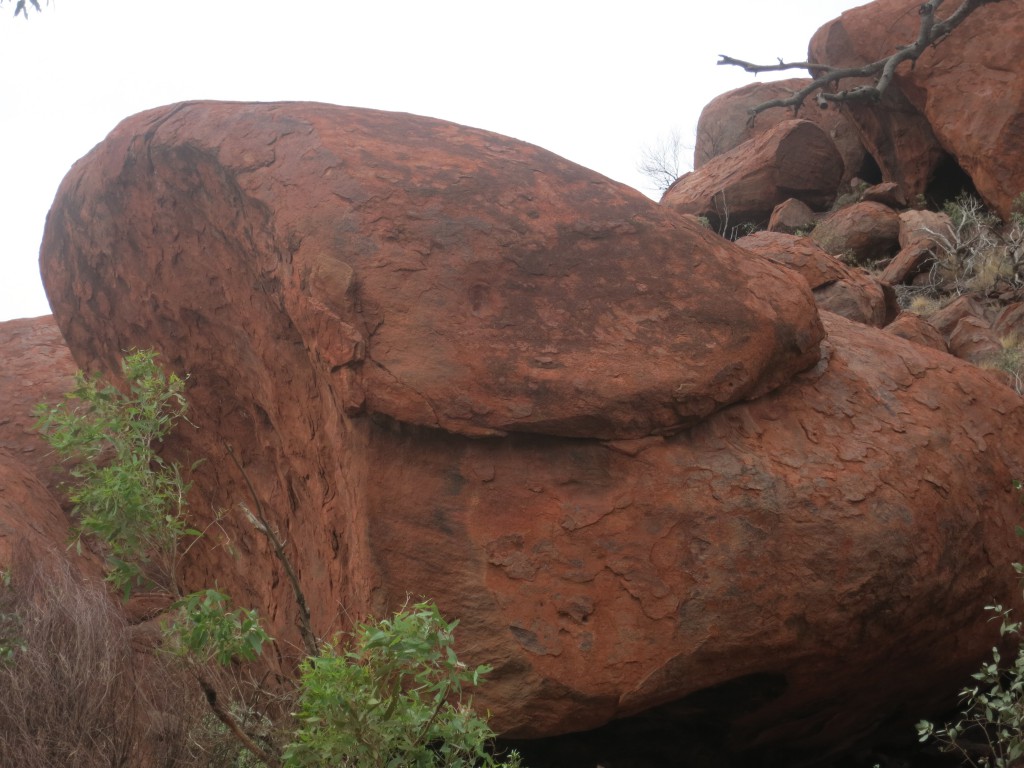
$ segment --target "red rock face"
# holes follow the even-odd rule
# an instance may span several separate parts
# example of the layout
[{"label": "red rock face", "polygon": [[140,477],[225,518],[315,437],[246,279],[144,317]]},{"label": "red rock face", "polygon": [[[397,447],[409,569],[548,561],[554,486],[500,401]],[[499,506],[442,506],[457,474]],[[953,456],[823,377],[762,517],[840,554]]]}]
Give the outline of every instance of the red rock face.
[{"label": "red rock face", "polygon": [[900,216],[890,208],[877,202],[859,202],[834,211],[821,219],[810,236],[825,251],[836,256],[844,256],[862,265],[895,254],[899,248]]},{"label": "red rock face", "polygon": [[[694,169],[699,169],[712,159],[733,149],[753,137],[769,131],[777,125],[794,117],[791,109],[775,109],[762,112],[751,124],[748,110],[770,100],[789,97],[810,83],[810,78],[793,78],[787,80],[753,83],[720,95],[707,104],[702,111],[698,122],[694,153]],[[840,110],[820,110],[809,100],[800,110],[796,117],[816,123],[834,143],[842,159],[844,169],[839,183],[845,183],[860,172],[866,156],[855,128]]]},{"label": "red rock face", "polygon": [[896,301],[891,289],[874,279],[863,270],[849,267],[824,251],[810,238],[774,232],[762,231],[736,240],[737,245],[751,252],[770,259],[795,271],[806,280],[820,308],[854,321],[878,327],[884,326],[893,320],[897,312]]},{"label": "red rock face", "polygon": [[259,606],[286,653],[296,610],[265,544],[236,511],[253,503],[244,479],[224,455],[230,445],[291,550],[320,634],[425,593],[460,622],[459,643],[467,661],[496,666],[476,701],[505,734],[532,737],[582,730],[752,675],[775,680],[772,694],[734,717],[735,747],[775,743],[834,748],[896,711],[921,711],[973,667],[993,642],[977,611],[989,599],[1016,604],[1012,527],[1020,512],[1011,479],[1024,476],[1024,408],[1015,394],[970,365],[826,314],[827,340],[804,278],[706,233],[691,221],[544,151],[498,136],[424,118],[306,104],[197,104],[166,108],[131,118],[70,171],[49,217],[41,258],[48,295],[78,361],[112,368],[123,348],[156,346],[173,369],[188,372],[196,429],[182,430],[170,448],[178,457],[208,457],[194,478],[193,507],[200,516],[225,509],[224,528],[190,553],[193,583],[218,583],[244,604]]},{"label": "red rock face", "polygon": [[53,318],[44,316],[0,323],[0,420],[0,570],[10,564],[13,551],[28,547],[36,557],[71,557],[75,569],[97,577],[99,571],[98,560],[88,557],[77,557],[67,551],[67,543],[71,534],[68,520],[58,501],[60,484],[67,479],[45,441],[35,432],[33,410],[38,403],[57,403],[73,386],[76,367]]},{"label": "red rock face", "polygon": [[699,169],[680,177],[663,195],[661,203],[679,212],[708,217],[716,229],[745,223],[762,224],[767,222],[775,206],[793,197],[818,210],[828,207],[835,198],[843,166],[834,144],[817,125],[805,120],[788,120],[745,143],[713,159]]},{"label": "red rock face", "polygon": [[[878,162],[886,179],[897,182],[910,199],[925,190],[943,157],[949,153],[966,172],[985,201],[1007,218],[1014,198],[1023,191],[1024,161],[1020,152],[1020,137],[1024,131],[1024,19],[1016,2],[992,2],[977,9],[939,45],[926,50],[913,67],[902,65],[879,105],[852,105],[846,110],[861,132],[864,145]],[[917,37],[919,21],[917,0],[879,0],[846,12],[819,30],[810,43],[809,61],[840,66],[860,65],[881,58]],[[939,12],[943,18],[954,10],[952,4]]]},{"label": "red rock face", "polygon": [[53,490],[65,476],[56,470],[49,447],[33,428],[36,419],[32,411],[38,403],[55,403],[74,387],[74,377],[77,367],[52,315],[28,319],[19,319],[0,323],[0,391],[0,450],[16,458]]}]

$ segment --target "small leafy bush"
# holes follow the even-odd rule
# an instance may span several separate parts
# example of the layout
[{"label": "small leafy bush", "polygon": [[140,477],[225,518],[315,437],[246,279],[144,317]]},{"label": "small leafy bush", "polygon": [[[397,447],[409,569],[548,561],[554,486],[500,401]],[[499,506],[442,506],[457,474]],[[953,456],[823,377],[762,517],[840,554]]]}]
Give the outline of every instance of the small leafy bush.
[{"label": "small leafy bush", "polygon": [[[1005,665],[998,648],[992,648],[992,659],[971,676],[977,682],[960,691],[961,717],[954,723],[939,727],[925,719],[916,725],[920,742],[934,739],[944,751],[958,753],[966,765],[976,768],[1011,768],[1018,765],[1024,756],[1024,639],[1022,622],[1010,620],[1010,610],[1000,605],[985,606],[1000,622],[1000,637],[1012,636],[1018,639],[1018,650],[1013,660]],[[1013,564],[1019,575],[1024,572],[1024,565]]]},{"label": "small leafy bush", "polygon": [[387,619],[358,626],[353,647],[346,652],[330,645],[319,658],[305,660],[301,670],[301,690],[295,740],[284,750],[284,765],[288,768],[375,766],[381,768],[471,768],[475,766],[514,768],[519,765],[519,756],[512,752],[507,762],[497,762],[486,750],[494,735],[483,718],[475,714],[463,696],[464,689],[478,684],[489,670],[485,665],[471,670],[459,662],[452,646],[456,622],[445,621],[434,604],[424,601]]},{"label": "small leafy bush", "polygon": [[74,389],[57,406],[37,406],[37,429],[61,458],[72,463],[69,496],[78,525],[79,541],[83,535],[101,543],[109,567],[108,579],[127,597],[135,587],[147,587],[173,591],[178,542],[183,538],[201,535],[186,523],[187,485],[177,464],[165,462],[154,449],[187,412],[183,380],[173,374],[167,377],[156,363],[156,353],[148,349],[127,355],[121,363],[127,392],[78,372]]},{"label": "small leafy bush", "polygon": [[187,594],[171,607],[176,610],[170,623],[165,626],[165,635],[170,645],[180,653],[189,655],[196,661],[202,662],[213,660],[225,666],[235,659],[249,661],[256,660],[262,653],[263,645],[271,640],[260,624],[256,610],[231,609],[229,597],[214,588]]}]

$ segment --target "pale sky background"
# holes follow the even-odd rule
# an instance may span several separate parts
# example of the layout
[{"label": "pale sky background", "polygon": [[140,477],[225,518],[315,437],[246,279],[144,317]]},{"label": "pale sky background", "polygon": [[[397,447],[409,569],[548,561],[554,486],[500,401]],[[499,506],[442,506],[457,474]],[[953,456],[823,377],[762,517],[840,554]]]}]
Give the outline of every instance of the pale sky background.
[{"label": "pale sky background", "polygon": [[701,108],[716,95],[754,81],[751,74],[715,64],[720,53],[756,62],[804,60],[808,40],[819,26],[860,3],[855,0],[635,0],[628,2],[559,0],[502,2],[450,0],[53,0],[27,19],[12,17],[15,0],[0,4],[0,125],[0,321],[49,313],[38,270],[38,252],[47,210],[64,174],[123,118],[148,108],[184,100],[205,99],[259,101],[308,100],[428,115],[512,136],[538,145],[653,196],[649,182],[635,170],[643,148],[676,129],[690,146]]}]

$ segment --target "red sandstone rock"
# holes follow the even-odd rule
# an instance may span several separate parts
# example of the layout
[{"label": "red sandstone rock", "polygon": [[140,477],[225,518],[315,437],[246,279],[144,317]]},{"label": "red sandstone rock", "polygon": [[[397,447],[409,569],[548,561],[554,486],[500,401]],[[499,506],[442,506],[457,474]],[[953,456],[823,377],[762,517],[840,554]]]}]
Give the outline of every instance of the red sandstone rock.
[{"label": "red sandstone rock", "polygon": [[762,224],[766,222],[775,206],[789,198],[796,198],[816,209],[827,208],[834,199],[842,172],[842,161],[833,143],[817,125],[805,120],[787,120],[726,153],[715,158],[699,169],[680,177],[662,196],[662,204],[680,212],[709,217],[715,229],[747,223]]},{"label": "red sandstone rock", "polygon": [[858,263],[865,264],[893,255],[898,247],[899,217],[897,213],[886,206],[873,202],[859,202],[834,211],[821,220],[811,234],[812,239],[829,254],[850,259]]},{"label": "red sandstone rock", "polygon": [[991,363],[998,355],[1002,348],[999,337],[983,319],[972,316],[966,316],[958,322],[950,335],[949,342],[949,352],[957,357],[979,366],[984,366]]},{"label": "red sandstone rock", "polygon": [[753,253],[769,258],[799,273],[807,282],[821,308],[855,321],[879,327],[887,325],[898,312],[894,298],[888,295],[891,289],[879,283],[862,270],[847,266],[818,247],[811,238],[763,231],[736,240],[736,244]]},{"label": "red sandstone rock", "polygon": [[0,449],[0,571],[11,565],[13,551],[27,547],[39,556],[63,556],[70,534],[67,520],[58,502],[33,471],[13,454],[4,449]]},{"label": "red sandstone rock", "polygon": [[923,210],[910,210],[899,213],[899,241],[901,250],[886,267],[881,276],[882,280],[891,284],[900,284],[912,280],[933,261],[936,254],[941,252],[944,243],[952,243],[952,234],[950,220],[947,214]]},{"label": "red sandstone rock", "polygon": [[877,202],[894,209],[906,208],[907,204],[907,200],[901,189],[893,182],[886,182],[869,187],[862,192],[861,200],[868,202]]},{"label": "red sandstone rock", "polygon": [[[498,435],[509,431],[630,439],[678,430],[731,402],[769,391],[815,361],[822,332],[811,297],[790,274],[765,261],[750,263],[740,250],[635,192],[532,146],[443,122],[316,105],[184,105],[145,113],[120,126],[81,174],[98,174],[101,162],[131,166],[139,151],[160,159],[159,178],[171,179],[182,195],[229,195],[231,183],[243,184],[243,215],[260,222],[263,241],[246,242],[255,235],[226,228],[224,249],[256,293],[267,280],[283,281],[282,296],[295,334],[335,373],[342,407],[470,435]],[[54,214],[99,216],[112,222],[102,230],[109,243],[108,281],[89,292],[82,267],[43,255],[54,299],[70,301],[73,289],[79,318],[104,317],[133,290],[117,281],[138,258],[197,293],[199,269],[180,267],[174,253],[118,241],[117,220],[137,215],[188,232],[187,217],[212,214],[155,208],[153,171],[138,168],[135,176],[106,174],[123,201],[68,195]],[[255,139],[222,143],[222,135],[265,136],[272,145],[255,152]],[[79,326],[63,320],[61,326],[75,351],[82,349]],[[181,328],[191,317],[182,308],[164,320]],[[139,306],[132,323],[153,322],[153,309]],[[55,222],[53,237],[70,238]],[[295,184],[291,196],[277,185]],[[308,200],[324,200],[310,211]]]},{"label": "red sandstone rock", "polygon": [[991,326],[992,311],[980,298],[972,294],[966,294],[958,297],[944,307],[929,315],[927,319],[943,336],[948,342],[959,321],[968,316],[980,319],[985,326]]},{"label": "red sandstone rock", "polygon": [[808,230],[816,223],[817,219],[813,211],[804,202],[791,198],[776,206],[772,213],[768,225],[768,230],[772,232],[779,232],[792,234],[799,230]]},{"label": "red sandstone rock", "polygon": [[[756,82],[719,95],[705,106],[698,121],[694,154],[694,168],[699,169],[712,159],[733,149],[748,140],[769,131],[779,124],[794,117],[791,109],[774,109],[761,112],[751,124],[748,111],[761,103],[780,98],[787,98],[810,82],[809,78],[793,78],[779,81]],[[844,170],[839,183],[845,183],[861,171],[866,155],[855,128],[839,110],[821,110],[809,101],[800,110],[796,117],[814,122],[831,138],[842,159]]]},{"label": "red sandstone rock", "polygon": [[[860,131],[865,146],[876,159],[886,180],[896,181],[911,199],[925,190],[947,152],[967,172],[983,199],[1007,219],[1024,177],[1024,157],[1019,150],[1024,116],[1024,102],[1018,97],[1024,90],[1024,17],[1015,3],[999,2],[978,7],[947,39],[925,51],[912,68],[905,64],[898,68],[893,82],[878,104],[853,104],[845,109]],[[810,43],[810,61],[840,66],[860,65],[889,54],[918,37],[918,0],[878,0],[848,11],[819,30]],[[956,9],[951,5],[941,8],[939,15],[943,19]]]},{"label": "red sandstone rock", "polygon": [[[286,536],[320,633],[427,592],[459,625],[460,656],[496,667],[475,702],[493,711],[495,728],[511,735],[534,736],[580,730],[676,701],[680,718],[705,716],[698,692],[755,676],[770,679],[772,696],[746,699],[730,730],[735,747],[782,742],[822,753],[897,713],[926,711],[989,651],[993,636],[976,611],[988,599],[1018,605],[1012,529],[1020,508],[1010,481],[1024,475],[1024,403],[971,365],[825,313],[828,336],[816,365],[800,374],[819,338],[809,292],[799,279],[588,171],[509,139],[428,119],[315,105],[187,104],[132,117],[71,170],[50,213],[41,258],[48,294],[78,360],[112,367],[122,348],[155,346],[175,369],[188,372],[196,428],[179,432],[168,452],[209,458],[194,477],[197,515],[252,502],[246,483],[223,453],[232,445],[265,507]],[[204,541],[190,553],[192,581],[217,584],[270,617],[277,638],[293,637],[294,606],[261,537],[230,513],[223,523],[239,556]],[[733,360],[711,380],[749,379],[764,360],[733,331],[773,345],[774,388],[751,402],[740,399],[671,435],[627,384],[652,391],[672,373],[683,395],[698,391],[705,358]],[[498,388],[503,397],[534,410],[507,416]],[[644,354],[624,357],[626,338],[636,338]],[[625,424],[632,439],[602,440]]]},{"label": "red sandstone rock", "polygon": [[19,319],[0,323],[0,396],[0,449],[21,461],[53,491],[67,476],[54,466],[55,460],[46,443],[33,428],[36,419],[32,411],[37,404],[58,402],[74,385],[74,376],[77,368],[52,316],[27,319]]},{"label": "red sandstone rock", "polygon": [[885,327],[886,332],[923,346],[943,352],[948,352],[948,346],[945,339],[939,331],[926,320],[918,315],[910,312],[903,312],[891,323]]}]

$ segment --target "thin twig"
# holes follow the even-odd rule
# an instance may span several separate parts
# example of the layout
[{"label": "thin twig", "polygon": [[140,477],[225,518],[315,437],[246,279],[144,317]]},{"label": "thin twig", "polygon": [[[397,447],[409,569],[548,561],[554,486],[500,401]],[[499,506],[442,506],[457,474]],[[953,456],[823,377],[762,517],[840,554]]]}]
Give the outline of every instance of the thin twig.
[{"label": "thin twig", "polygon": [[271,526],[259,497],[248,474],[236,456],[230,444],[224,443],[227,452],[242,475],[256,508],[255,516],[244,504],[243,508],[256,529],[263,533],[271,545],[275,556],[281,564],[291,585],[299,612],[299,628],[307,655],[311,658],[319,657],[319,644],[311,627],[310,613],[304,593],[282,542],[275,529]]}]

